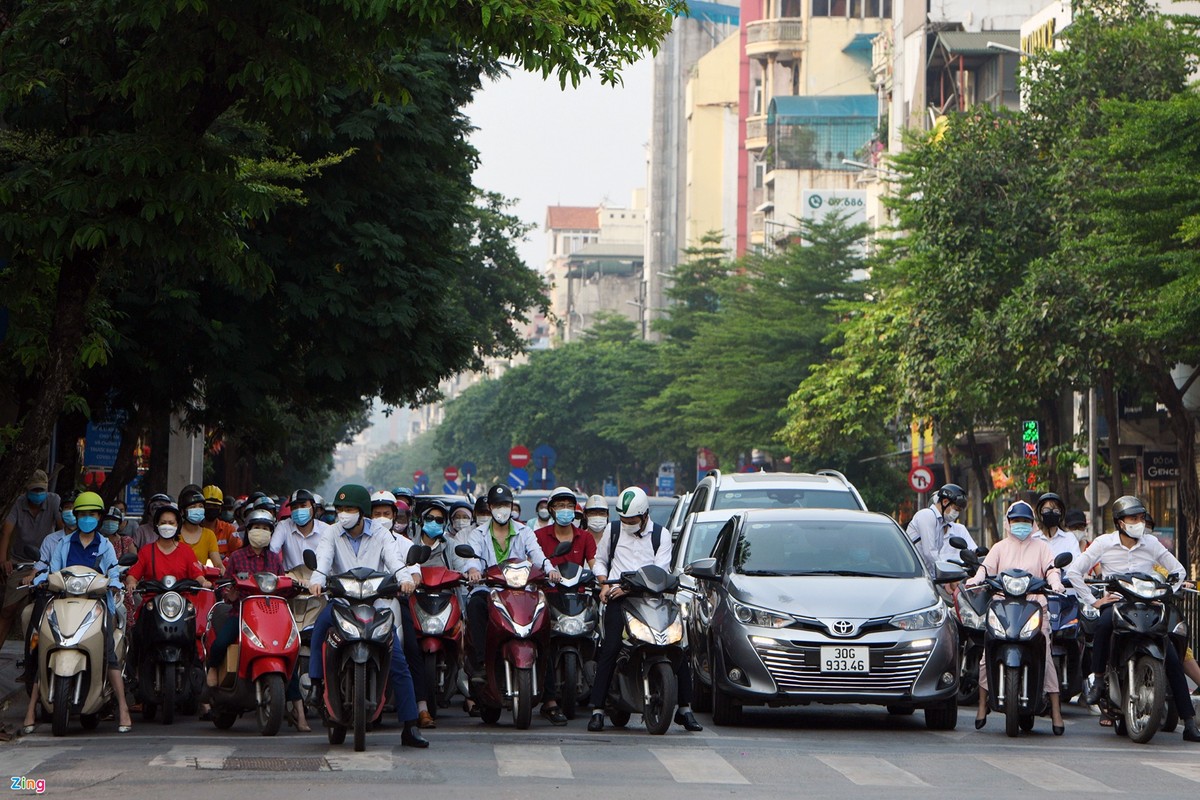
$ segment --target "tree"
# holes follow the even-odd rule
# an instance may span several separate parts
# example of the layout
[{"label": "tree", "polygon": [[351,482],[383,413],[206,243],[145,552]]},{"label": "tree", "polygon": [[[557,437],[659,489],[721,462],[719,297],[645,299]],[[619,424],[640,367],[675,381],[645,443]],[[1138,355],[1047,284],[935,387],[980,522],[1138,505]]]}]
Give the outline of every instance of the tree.
[{"label": "tree", "polygon": [[431,488],[440,481],[440,467],[447,463],[437,450],[435,431],[428,430],[415,437],[411,442],[390,444],[382,449],[367,466],[365,476],[368,486],[378,490],[390,490],[394,488],[412,486],[414,473],[418,470],[424,471],[430,478]]}]

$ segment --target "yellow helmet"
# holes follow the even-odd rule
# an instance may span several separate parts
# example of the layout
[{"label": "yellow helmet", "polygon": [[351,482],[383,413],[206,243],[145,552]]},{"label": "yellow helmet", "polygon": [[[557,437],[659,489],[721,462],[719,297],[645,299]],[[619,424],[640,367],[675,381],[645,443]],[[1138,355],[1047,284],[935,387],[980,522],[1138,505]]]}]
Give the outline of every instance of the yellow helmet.
[{"label": "yellow helmet", "polygon": [[217,485],[209,485],[202,488],[202,494],[206,503],[218,504],[223,504],[224,498],[222,490]]},{"label": "yellow helmet", "polygon": [[87,511],[104,512],[106,508],[102,499],[96,492],[87,491],[79,494],[75,500],[73,509],[76,514]]}]

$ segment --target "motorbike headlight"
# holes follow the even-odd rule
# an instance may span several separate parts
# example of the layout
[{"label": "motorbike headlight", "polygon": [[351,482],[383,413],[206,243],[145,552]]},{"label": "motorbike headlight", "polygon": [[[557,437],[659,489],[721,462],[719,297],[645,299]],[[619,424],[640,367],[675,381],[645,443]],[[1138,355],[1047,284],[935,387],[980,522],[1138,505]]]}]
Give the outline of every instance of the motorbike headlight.
[{"label": "motorbike headlight", "polygon": [[674,644],[682,640],[683,634],[683,626],[680,619],[676,619],[666,630],[666,644]]},{"label": "motorbike headlight", "polygon": [[731,601],[733,613],[736,619],[745,624],[774,628],[782,628],[793,624],[793,618],[772,613],[767,611],[742,604],[736,601]]},{"label": "motorbike headlight", "polygon": [[1181,619],[1174,627],[1171,634],[1183,637],[1188,637],[1188,626],[1186,620]]},{"label": "motorbike headlight", "polygon": [[989,608],[987,615],[987,626],[991,634],[1002,639],[1005,635],[1005,630],[1000,621],[998,616],[993,608]]},{"label": "motorbike headlight", "polygon": [[940,627],[946,618],[946,610],[944,604],[940,603],[929,608],[893,617],[890,622],[896,628],[907,631],[926,630]]},{"label": "motorbike headlight", "polygon": [[176,577],[172,575],[168,575],[163,578],[162,583],[163,587],[168,589],[172,588],[176,584],[177,580]]},{"label": "motorbike headlight", "polygon": [[298,642],[300,634],[295,622],[293,620],[292,628],[285,646],[285,650],[289,650]]},{"label": "motorbike headlight", "polygon": [[177,622],[182,618],[186,605],[181,595],[175,592],[167,592],[158,598],[158,606],[160,614],[164,621],[169,622]]},{"label": "motorbike headlight", "polygon": [[65,583],[65,590],[68,595],[76,596],[85,595],[91,582],[91,578],[87,576],[72,576],[67,579]]},{"label": "motorbike headlight", "polygon": [[1031,579],[1031,575],[1015,576],[1001,574],[1001,582],[1006,593],[1010,595],[1022,595],[1026,593],[1029,587]]},{"label": "motorbike headlight", "polygon": [[241,624],[240,628],[242,635],[256,647],[260,649],[264,647],[263,643],[254,631],[243,621]]},{"label": "motorbike headlight", "polygon": [[1127,590],[1143,599],[1153,599],[1163,597],[1168,593],[1168,588],[1155,581],[1136,577],[1129,580],[1123,580],[1118,583]]},{"label": "motorbike headlight", "polygon": [[1020,631],[1019,638],[1023,640],[1031,638],[1040,630],[1041,624],[1041,616],[1042,612],[1040,610],[1034,612],[1029,618]]},{"label": "motorbike headlight", "polygon": [[631,616],[627,615],[627,624],[630,635],[634,638],[647,643],[655,644],[656,642],[653,632],[646,624]]},{"label": "motorbike headlight", "polygon": [[969,603],[962,599],[962,593],[960,592],[959,597],[956,601],[956,610],[960,623],[965,627],[975,629],[980,629],[984,627],[984,619]]},{"label": "motorbike headlight", "polygon": [[373,640],[380,641],[385,640],[391,631],[391,625],[385,622],[382,622],[373,629],[370,634],[370,638]]},{"label": "motorbike headlight", "polygon": [[354,622],[338,614],[333,614],[334,618],[339,628],[346,636],[353,637],[358,637],[359,633],[358,629]]},{"label": "motorbike headlight", "polygon": [[563,616],[552,619],[551,626],[553,632],[560,633],[567,636],[579,636],[585,631],[585,623],[580,618]]},{"label": "motorbike headlight", "polygon": [[509,588],[520,589],[524,588],[528,583],[531,570],[531,565],[527,563],[523,563],[504,567],[503,574],[506,584]]},{"label": "motorbike headlight", "polygon": [[278,576],[272,573],[264,572],[255,573],[255,582],[261,592],[269,594],[274,592],[278,585]]},{"label": "motorbike headlight", "polygon": [[1080,607],[1080,612],[1083,617],[1090,620],[1094,620],[1099,618],[1101,612],[1092,606],[1081,604]]}]

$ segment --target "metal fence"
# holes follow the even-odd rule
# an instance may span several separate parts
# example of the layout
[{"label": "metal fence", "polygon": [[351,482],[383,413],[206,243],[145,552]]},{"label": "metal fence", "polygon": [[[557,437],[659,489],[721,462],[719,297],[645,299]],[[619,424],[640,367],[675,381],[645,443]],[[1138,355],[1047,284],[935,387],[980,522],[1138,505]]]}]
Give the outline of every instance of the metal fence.
[{"label": "metal fence", "polygon": [[1200,653],[1200,592],[1193,590],[1183,590],[1177,597],[1177,603],[1187,622],[1192,650],[1194,654]]}]

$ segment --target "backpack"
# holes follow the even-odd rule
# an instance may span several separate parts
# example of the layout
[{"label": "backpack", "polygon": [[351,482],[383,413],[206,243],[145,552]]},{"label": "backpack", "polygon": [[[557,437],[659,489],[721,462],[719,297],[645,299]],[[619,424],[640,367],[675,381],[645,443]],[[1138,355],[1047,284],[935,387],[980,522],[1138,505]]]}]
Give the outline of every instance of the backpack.
[{"label": "backpack", "polygon": [[[620,520],[615,520],[610,525],[610,539],[607,564],[608,563],[610,572],[617,544],[620,534]],[[651,541],[653,551],[656,555],[661,543],[663,528],[656,523],[651,522],[652,526],[651,533]]]}]

